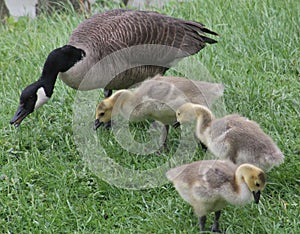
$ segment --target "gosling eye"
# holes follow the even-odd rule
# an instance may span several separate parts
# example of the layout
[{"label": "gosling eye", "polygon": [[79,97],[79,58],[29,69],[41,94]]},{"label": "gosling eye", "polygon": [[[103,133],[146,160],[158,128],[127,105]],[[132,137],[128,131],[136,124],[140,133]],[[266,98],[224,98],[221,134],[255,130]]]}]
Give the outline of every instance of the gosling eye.
[{"label": "gosling eye", "polygon": [[100,117],[101,115],[101,117],[105,115],[104,111],[103,113],[102,111],[99,115]]},{"label": "gosling eye", "polygon": [[255,184],[258,188],[260,185],[257,181]]},{"label": "gosling eye", "polygon": [[179,117],[181,113],[179,112],[177,112],[177,114]]}]

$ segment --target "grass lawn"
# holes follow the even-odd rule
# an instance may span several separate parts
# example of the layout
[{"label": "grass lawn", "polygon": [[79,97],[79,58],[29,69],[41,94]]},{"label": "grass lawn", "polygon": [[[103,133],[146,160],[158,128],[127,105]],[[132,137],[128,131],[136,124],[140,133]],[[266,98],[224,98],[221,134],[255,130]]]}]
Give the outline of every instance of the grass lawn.
[{"label": "grass lawn", "polygon": [[[58,80],[51,100],[40,109],[26,118],[18,129],[9,125],[9,121],[16,111],[21,90],[27,85],[39,78],[44,61],[50,51],[66,43],[72,30],[83,20],[83,16],[68,12],[60,15],[48,16],[41,16],[33,20],[22,18],[17,23],[11,20],[0,26],[0,96],[1,102],[0,133],[0,233],[199,233],[198,222],[190,206],[183,201],[170,183],[163,183],[157,187],[145,189],[128,189],[109,183],[111,161],[106,162],[107,167],[98,171],[86,162],[82,152],[95,147],[87,145],[85,149],[78,147],[78,132],[74,131],[74,115],[77,92]],[[203,22],[209,28],[219,33],[218,44],[208,46],[192,58],[199,64],[203,64],[215,81],[225,84],[224,105],[228,114],[236,112],[257,122],[274,140],[285,155],[285,163],[268,173],[268,183],[259,205],[251,204],[244,207],[227,206],[222,215],[220,228],[230,233],[300,233],[300,155],[300,45],[299,16],[300,6],[297,1],[289,0],[248,1],[244,0],[227,1],[223,0],[192,0],[178,3],[172,2],[159,12],[174,16]],[[116,162],[126,168],[140,171],[154,169],[167,162],[175,151],[180,151],[178,144],[178,131],[171,130],[170,146],[175,148],[167,155],[157,156],[153,154],[146,156],[136,155],[121,148],[110,132],[99,130],[96,135],[105,152]],[[192,69],[188,67],[190,63],[183,61],[184,66],[202,79],[200,70],[196,65]],[[189,156],[191,160],[201,159],[204,155],[199,151]],[[148,136],[136,130],[137,141]],[[212,216],[208,216],[207,231],[212,223]],[[122,175],[126,181],[130,179],[125,170]],[[173,69],[166,74],[176,74]],[[92,117],[86,125],[94,122]],[[165,181],[164,174],[159,181]]]}]

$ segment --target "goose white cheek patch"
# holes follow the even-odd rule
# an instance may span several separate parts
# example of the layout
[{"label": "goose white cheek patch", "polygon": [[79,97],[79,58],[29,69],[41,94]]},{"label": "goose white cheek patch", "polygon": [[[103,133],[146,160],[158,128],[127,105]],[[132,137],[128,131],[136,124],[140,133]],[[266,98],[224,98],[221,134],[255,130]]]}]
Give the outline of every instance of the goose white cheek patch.
[{"label": "goose white cheek patch", "polygon": [[46,94],[43,87],[42,87],[38,89],[37,92],[37,100],[35,106],[35,110],[37,109],[48,101],[49,99]]}]

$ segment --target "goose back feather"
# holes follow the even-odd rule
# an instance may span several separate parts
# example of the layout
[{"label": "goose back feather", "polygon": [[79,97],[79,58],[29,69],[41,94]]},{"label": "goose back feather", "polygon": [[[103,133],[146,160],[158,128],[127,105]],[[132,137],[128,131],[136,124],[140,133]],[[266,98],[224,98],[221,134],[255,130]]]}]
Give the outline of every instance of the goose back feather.
[{"label": "goose back feather", "polygon": [[[195,54],[205,47],[206,43],[216,43],[215,40],[205,36],[206,33],[216,35],[216,33],[208,29],[201,23],[176,18],[150,11],[141,11],[120,9],[116,9],[103,13],[97,14],[81,23],[72,33],[68,44],[84,50],[86,54],[86,58],[81,61],[68,71],[60,74],[61,79],[69,85],[75,88],[85,90],[97,88],[116,89],[122,89],[131,87],[134,84],[142,81],[157,74],[164,74],[175,60]],[[95,71],[91,72],[91,68],[108,55],[110,56],[103,66],[94,67]],[[80,84],[84,77],[90,81]],[[108,65],[106,73],[102,70]],[[120,67],[129,68],[123,71]],[[103,74],[101,78],[95,76],[95,72],[99,77]],[[120,51],[114,55],[115,51]]]}]

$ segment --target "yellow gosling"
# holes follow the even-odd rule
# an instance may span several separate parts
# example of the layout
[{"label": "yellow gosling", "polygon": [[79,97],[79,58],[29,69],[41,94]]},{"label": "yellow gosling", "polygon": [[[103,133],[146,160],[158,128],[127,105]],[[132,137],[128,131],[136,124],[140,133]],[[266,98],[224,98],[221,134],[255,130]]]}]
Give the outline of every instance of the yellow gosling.
[{"label": "yellow gosling", "polygon": [[167,137],[169,125],[174,123],[176,120],[176,109],[182,105],[183,103],[192,102],[208,106],[212,105],[216,99],[223,95],[224,88],[222,84],[204,82],[200,81],[194,81],[181,77],[166,77],[158,75],[151,79],[145,81],[136,88],[132,90],[120,90],[109,97],[101,101],[96,108],[96,117],[94,129],[96,129],[102,125],[108,123],[112,118],[112,114],[120,115],[126,119],[133,121],[140,121],[148,119],[158,121],[162,123],[166,126],[166,132],[164,138],[165,140]]},{"label": "yellow gosling", "polygon": [[168,171],[166,174],[167,178],[173,183],[180,196],[194,208],[195,213],[199,218],[200,231],[204,232],[205,229],[206,215],[212,212],[215,212],[215,216],[214,223],[211,230],[214,232],[220,232],[219,227],[219,219],[221,214],[221,210],[229,204],[239,206],[245,205],[254,200],[257,204],[259,201],[261,191],[265,188],[266,180],[265,174],[261,169],[250,164],[243,164],[238,166],[227,160],[208,160],[206,161],[199,161],[177,167]]}]

